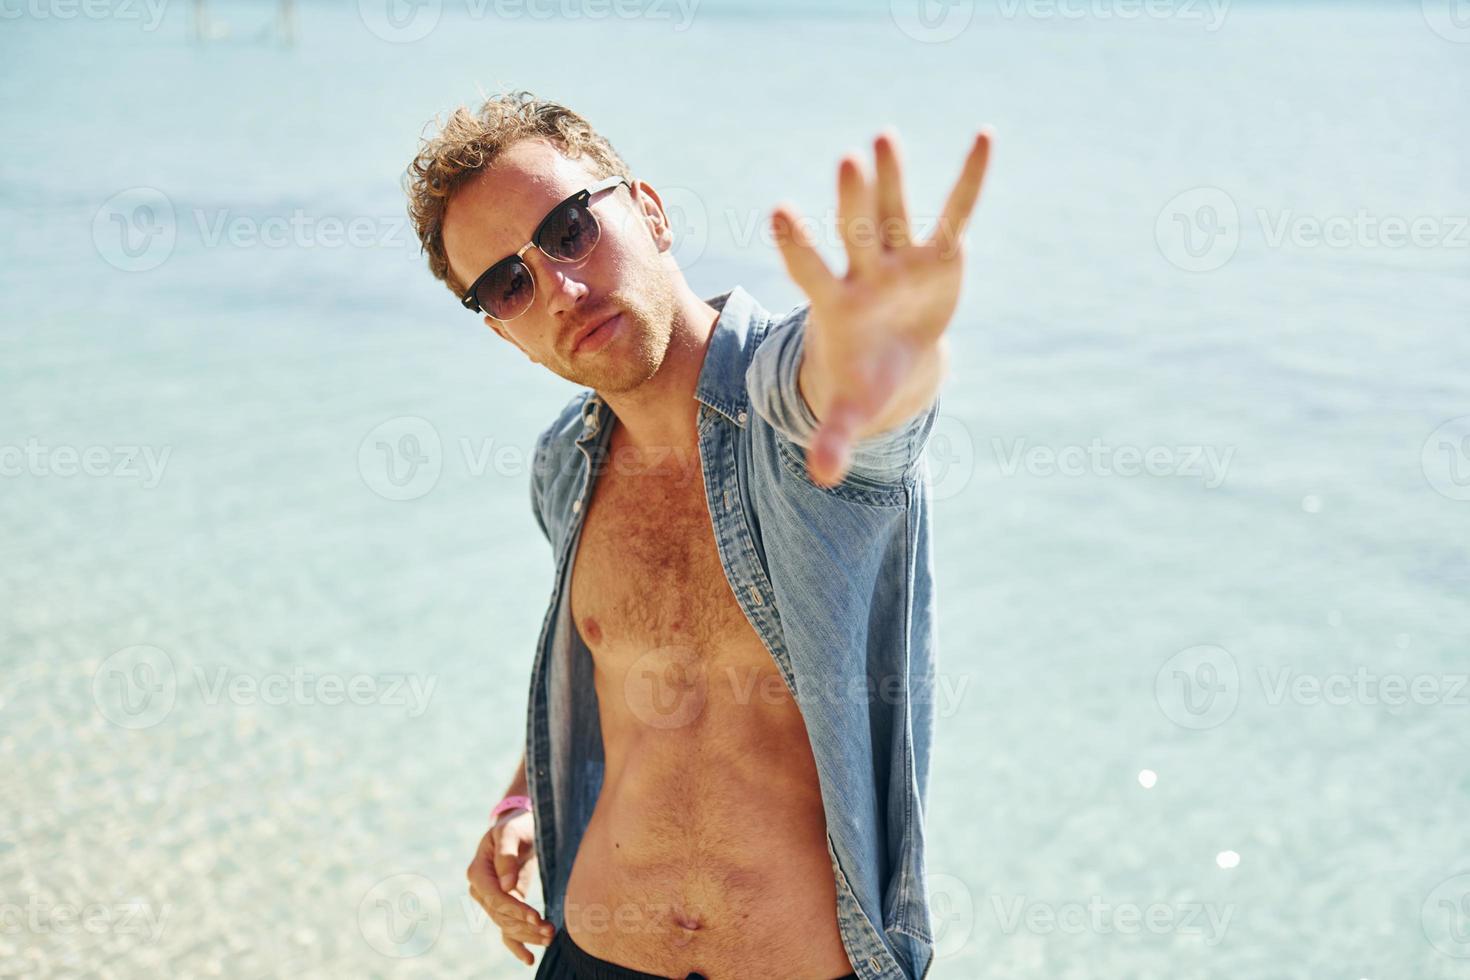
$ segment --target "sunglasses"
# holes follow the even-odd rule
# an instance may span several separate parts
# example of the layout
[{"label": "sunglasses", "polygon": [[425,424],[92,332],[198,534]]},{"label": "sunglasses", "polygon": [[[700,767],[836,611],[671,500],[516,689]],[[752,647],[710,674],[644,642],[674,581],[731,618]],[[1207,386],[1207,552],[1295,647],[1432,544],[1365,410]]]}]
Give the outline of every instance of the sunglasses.
[{"label": "sunglasses", "polygon": [[621,184],[633,187],[626,178],[614,175],[571,196],[554,207],[539,224],[528,243],[517,251],[487,268],[471,285],[460,301],[466,308],[502,321],[514,319],[530,309],[535,295],[535,283],[531,270],[521,257],[534,246],[553,261],[568,263],[581,261],[589,255],[600,239],[600,226],[589,206],[594,197]]}]

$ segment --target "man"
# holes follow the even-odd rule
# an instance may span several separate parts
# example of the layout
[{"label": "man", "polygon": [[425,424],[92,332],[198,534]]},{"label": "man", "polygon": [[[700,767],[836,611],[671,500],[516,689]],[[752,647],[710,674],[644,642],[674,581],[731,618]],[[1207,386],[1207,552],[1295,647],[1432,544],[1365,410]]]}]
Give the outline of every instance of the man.
[{"label": "man", "polygon": [[[932,963],[933,943],[924,884],[923,817],[932,729],[933,601],[928,476],[923,457],[945,368],[944,331],[956,308],[963,270],[961,232],[977,200],[989,156],[989,134],[978,134],[930,239],[911,238],[895,138],[877,138],[875,180],[850,156],[838,168],[839,226],[850,269],[834,276],[790,206],[775,209],[772,226],[787,270],[811,302],[775,318],[740,288],[705,301],[692,293],[672,255],[673,234],[657,189],[633,176],[609,143],[571,109],[518,93],[490,99],[476,114],[460,108],[424,146],[408,172],[410,211],[433,272],[502,338],[553,372],[586,387],[538,439],[531,492],[534,513],[555,552],[555,580],[532,671],[526,753],[467,872],[471,890],[524,964],[535,962],[528,945],[545,945],[537,978],[922,978]],[[545,916],[524,901],[538,868]]]}]

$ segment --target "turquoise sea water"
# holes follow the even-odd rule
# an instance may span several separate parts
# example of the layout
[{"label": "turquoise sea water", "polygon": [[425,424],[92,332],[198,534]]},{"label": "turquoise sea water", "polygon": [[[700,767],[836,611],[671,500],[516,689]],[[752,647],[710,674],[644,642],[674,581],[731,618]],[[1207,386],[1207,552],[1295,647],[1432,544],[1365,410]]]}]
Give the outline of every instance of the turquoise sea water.
[{"label": "turquoise sea water", "polygon": [[572,389],[519,360],[430,279],[412,242],[397,181],[428,118],[484,91],[523,86],[583,111],[674,210],[687,277],[706,296],[742,284],[775,311],[800,301],[762,230],[779,199],[830,222],[836,161],[890,123],[901,131],[914,213],[933,215],[976,125],[998,130],[991,179],[970,237],[970,281],[953,331],[956,359],[934,448],[942,682],[929,820],[940,978],[1434,979],[1470,976],[1470,381],[1470,129],[1470,21],[1446,2],[1335,6],[1077,1],[946,5],[721,3],[624,5],[641,17],[597,16],[573,6],[298,4],[293,46],[269,37],[274,7],[215,1],[205,44],[192,39],[187,7],[24,1],[0,10],[0,643],[0,976],[526,977],[465,894],[463,871],[519,752],[530,655],[549,587],[550,557],[529,513],[525,461],[534,437]]}]

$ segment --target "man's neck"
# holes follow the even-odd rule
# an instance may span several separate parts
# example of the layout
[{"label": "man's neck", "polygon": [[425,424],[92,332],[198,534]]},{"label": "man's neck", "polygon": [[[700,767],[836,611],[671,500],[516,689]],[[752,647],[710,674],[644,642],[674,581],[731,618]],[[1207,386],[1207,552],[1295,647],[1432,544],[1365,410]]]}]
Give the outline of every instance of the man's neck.
[{"label": "man's neck", "polygon": [[662,364],[652,377],[633,391],[601,394],[616,416],[622,430],[622,443],[638,450],[681,449],[696,445],[698,417],[694,397],[709,341],[719,312],[694,294],[686,284],[681,284],[676,300],[670,343]]}]

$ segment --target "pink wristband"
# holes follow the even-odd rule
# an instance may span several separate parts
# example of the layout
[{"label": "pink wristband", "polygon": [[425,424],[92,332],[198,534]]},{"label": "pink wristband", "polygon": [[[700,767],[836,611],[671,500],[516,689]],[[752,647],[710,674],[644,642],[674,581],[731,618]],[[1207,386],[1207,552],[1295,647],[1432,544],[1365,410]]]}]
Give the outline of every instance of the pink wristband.
[{"label": "pink wristband", "polygon": [[522,795],[514,795],[506,797],[496,804],[490,814],[490,819],[493,824],[500,815],[508,811],[518,809],[531,810],[532,802],[529,797]]}]

